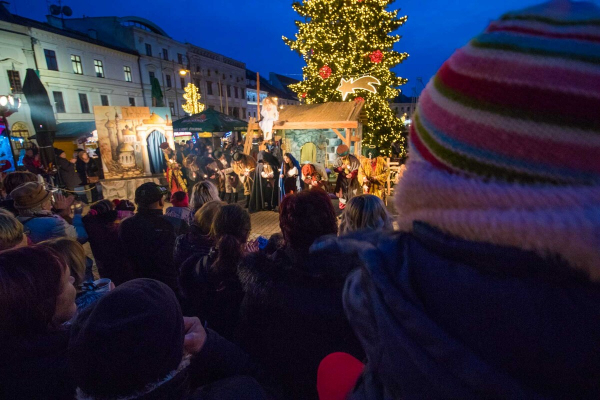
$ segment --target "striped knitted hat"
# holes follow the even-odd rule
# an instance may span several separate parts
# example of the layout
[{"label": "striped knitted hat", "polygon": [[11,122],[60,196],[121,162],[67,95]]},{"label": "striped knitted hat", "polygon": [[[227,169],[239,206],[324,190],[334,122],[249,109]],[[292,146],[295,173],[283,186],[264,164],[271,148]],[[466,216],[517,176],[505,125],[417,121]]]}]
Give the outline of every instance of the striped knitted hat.
[{"label": "striped knitted hat", "polygon": [[521,11],[507,14],[447,60],[423,92],[411,128],[412,160],[425,160],[438,169],[501,182],[568,184],[588,185],[600,183],[600,8],[590,3],[556,0]]}]

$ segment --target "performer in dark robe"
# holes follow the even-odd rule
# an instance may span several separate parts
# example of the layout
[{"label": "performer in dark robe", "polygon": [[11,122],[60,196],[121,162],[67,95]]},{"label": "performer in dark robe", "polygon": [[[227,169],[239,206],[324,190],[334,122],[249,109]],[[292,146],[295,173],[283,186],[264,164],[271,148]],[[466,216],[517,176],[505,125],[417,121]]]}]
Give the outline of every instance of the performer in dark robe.
[{"label": "performer in dark robe", "polygon": [[360,187],[357,177],[360,167],[360,161],[353,155],[349,154],[349,149],[347,145],[339,145],[337,148],[336,153],[338,157],[334,165],[334,171],[338,173],[338,176],[335,189],[335,193],[339,200],[339,208],[344,209],[347,203],[353,196],[357,195]]},{"label": "performer in dark robe", "polygon": [[255,173],[255,177],[249,207],[249,212],[255,212],[269,210],[274,210],[278,206],[279,200],[279,178],[278,161],[273,155],[265,151],[261,151],[258,156],[258,162]]},{"label": "performer in dark robe", "polygon": [[200,181],[209,181],[215,185],[215,187],[219,188],[221,175],[216,161],[213,157],[204,156],[206,157],[202,157],[196,161],[199,170],[198,174],[200,178]]},{"label": "performer in dark robe", "polygon": [[279,201],[281,202],[285,195],[299,192],[302,188],[301,183],[301,169],[298,162],[291,153],[286,153],[283,157],[283,161],[281,165],[279,183],[280,192]]}]

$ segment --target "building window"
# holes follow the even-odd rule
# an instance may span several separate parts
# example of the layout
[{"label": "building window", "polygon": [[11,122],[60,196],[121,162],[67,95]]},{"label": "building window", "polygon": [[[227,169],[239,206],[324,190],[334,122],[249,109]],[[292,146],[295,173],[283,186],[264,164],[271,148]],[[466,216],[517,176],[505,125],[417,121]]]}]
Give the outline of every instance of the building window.
[{"label": "building window", "polygon": [[163,55],[163,59],[168,61],[169,60],[168,51],[167,49],[163,48],[162,51]]},{"label": "building window", "polygon": [[238,98],[238,87],[234,87],[234,92],[235,98]]},{"label": "building window", "polygon": [[229,85],[228,84],[226,88],[227,90],[227,97],[229,97],[230,99],[231,95],[231,86]]},{"label": "building window", "polygon": [[207,76],[211,76],[211,71],[209,68],[207,71]]},{"label": "building window", "polygon": [[171,116],[175,116],[175,106],[173,102],[169,102],[169,106],[171,114]]},{"label": "building window", "polygon": [[185,78],[181,77],[183,78],[180,78],[181,87],[182,89],[185,88],[186,84],[185,82]]},{"label": "building window", "polygon": [[146,43],[145,45],[146,55],[151,57],[152,55],[152,46],[150,44]]},{"label": "building window", "polygon": [[211,81],[207,81],[207,95],[213,95],[213,90],[212,83]]},{"label": "building window", "polygon": [[150,84],[151,82],[152,84],[152,79],[156,78],[155,77],[155,72],[153,71],[149,71]]},{"label": "building window", "polygon": [[171,76],[167,74],[165,77],[166,79],[166,86],[169,88],[173,87],[172,86],[171,80]]},{"label": "building window", "polygon": [[225,80],[226,78],[226,76],[224,72],[222,75],[222,79]]},{"label": "building window", "polygon": [[103,95],[99,96],[101,97],[101,105],[104,106],[109,106],[109,102],[108,97],[107,95]]},{"label": "building window", "polygon": [[132,82],[132,78],[131,67],[127,66],[124,66],[124,70],[125,80],[127,82]]},{"label": "building window", "polygon": [[56,54],[54,50],[52,50],[44,49],[44,52],[46,60],[48,70],[51,70],[58,71],[58,67],[57,63]]},{"label": "building window", "polygon": [[200,80],[196,78],[195,80],[194,78],[194,83],[196,87],[197,85],[199,93],[200,91]]},{"label": "building window", "polygon": [[133,97],[129,97],[129,104],[131,107],[135,107],[136,105],[135,98]]},{"label": "building window", "polygon": [[201,72],[200,67],[201,66],[197,66],[196,68],[196,72],[199,73]]},{"label": "building window", "polygon": [[100,60],[94,60],[94,64],[96,76],[100,78],[104,78],[105,77],[104,73],[103,62]]},{"label": "building window", "polygon": [[73,70],[74,73],[77,74],[83,75],[82,64],[80,56],[76,55],[71,55],[72,66]]},{"label": "building window", "polygon": [[89,103],[88,102],[87,95],[85,94],[80,93],[79,95],[79,99],[82,113],[90,113]]},{"label": "building window", "polygon": [[53,94],[54,101],[55,105],[56,113],[64,113],[66,112],[65,105],[62,92],[54,91]]},{"label": "building window", "polygon": [[9,82],[10,88],[12,93],[22,93],[22,88],[19,71],[14,70],[9,70],[7,71]]},{"label": "building window", "polygon": [[178,62],[179,64],[183,64],[183,55],[180,53],[177,54],[178,58]]}]

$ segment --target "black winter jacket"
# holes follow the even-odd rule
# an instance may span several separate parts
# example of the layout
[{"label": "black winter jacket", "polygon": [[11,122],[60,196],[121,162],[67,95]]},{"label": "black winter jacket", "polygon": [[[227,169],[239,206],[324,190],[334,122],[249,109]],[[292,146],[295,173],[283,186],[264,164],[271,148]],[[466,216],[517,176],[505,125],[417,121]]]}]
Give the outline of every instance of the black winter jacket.
[{"label": "black winter jacket", "polygon": [[243,348],[265,366],[270,373],[284,383],[286,399],[317,399],[316,376],[320,361],[330,353],[341,351],[349,353],[360,359],[364,354],[345,316],[342,301],[342,293],[346,277],[357,265],[353,258],[301,255],[288,248],[278,250],[270,256],[260,253],[249,255],[239,268],[239,275],[245,294],[241,309],[241,320],[238,336]]}]

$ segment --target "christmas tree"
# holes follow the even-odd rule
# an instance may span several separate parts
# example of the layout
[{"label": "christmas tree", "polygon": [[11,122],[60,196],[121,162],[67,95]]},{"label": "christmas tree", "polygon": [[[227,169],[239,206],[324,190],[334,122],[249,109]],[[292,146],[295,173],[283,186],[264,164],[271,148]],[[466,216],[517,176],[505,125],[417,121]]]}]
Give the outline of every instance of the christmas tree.
[{"label": "christmas tree", "polygon": [[199,102],[201,97],[197,87],[194,84],[190,83],[184,88],[185,93],[183,97],[186,101],[186,103],[182,105],[183,110],[191,115],[193,115],[201,112],[204,110],[205,106]]},{"label": "christmas tree", "polygon": [[[397,76],[391,69],[401,63],[409,54],[395,52],[392,47],[400,40],[400,36],[391,34],[406,22],[407,16],[398,17],[399,10],[388,11],[389,6],[396,0],[304,0],[300,2],[294,2],[292,7],[305,21],[295,21],[299,30],[294,41],[283,36],[284,43],[304,57],[306,65],[303,69],[304,80],[290,86],[306,104],[321,103],[331,101],[365,101],[364,109],[367,119],[363,129],[363,144],[379,146],[383,154],[388,154],[392,143],[399,140],[404,144],[405,127],[389,106],[389,101],[399,94],[398,86],[405,84],[407,80]],[[342,93],[336,90],[342,82],[342,78],[349,80],[353,78],[357,79],[364,76],[376,77],[380,84],[372,87],[376,89],[374,93],[363,89],[349,94],[343,99]]]}]

